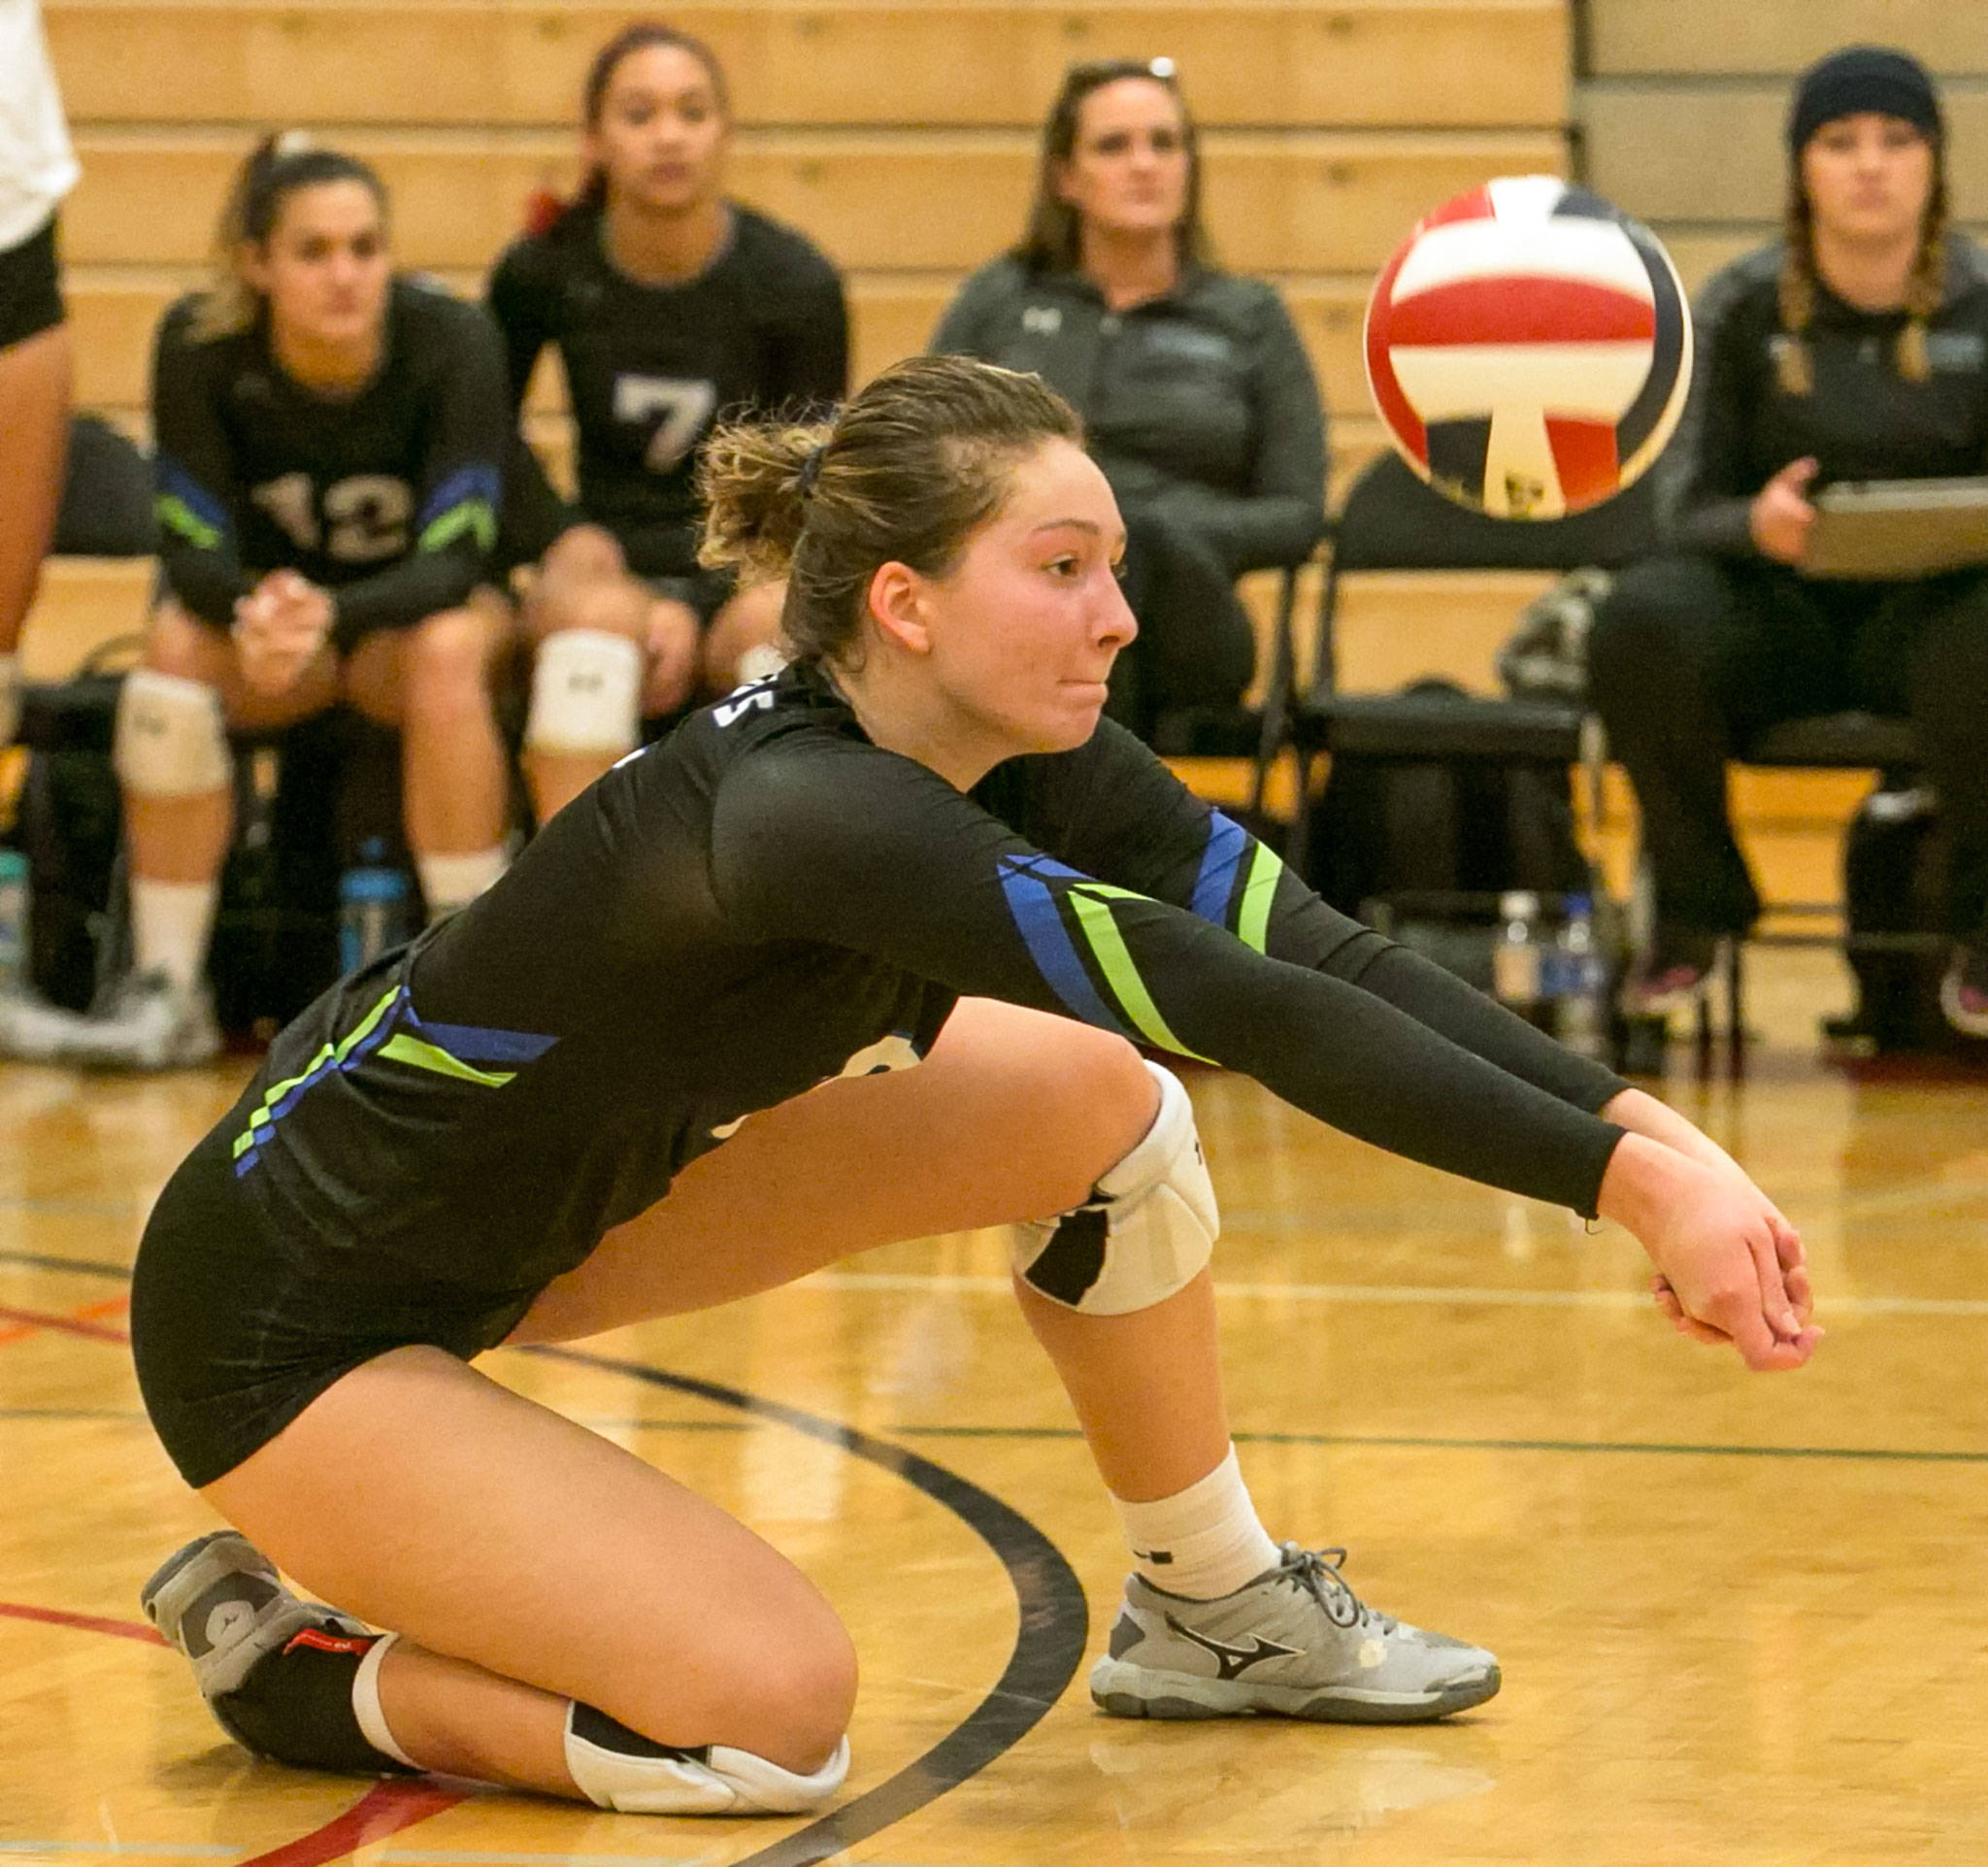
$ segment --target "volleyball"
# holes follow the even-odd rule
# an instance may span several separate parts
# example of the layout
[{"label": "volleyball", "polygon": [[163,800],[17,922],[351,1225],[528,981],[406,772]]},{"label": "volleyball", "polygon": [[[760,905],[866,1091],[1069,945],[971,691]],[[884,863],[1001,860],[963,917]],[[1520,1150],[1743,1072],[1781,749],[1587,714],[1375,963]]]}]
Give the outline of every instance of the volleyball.
[{"label": "volleyball", "polygon": [[1390,439],[1417,475],[1461,505],[1508,519],[1549,519],[1597,505],[1632,483],[1654,462],[1676,425],[1691,381],[1692,334],[1688,301],[1673,262],[1655,236],[1598,196],[1550,176],[1497,179],[1444,203],[1416,225],[1378,276],[1367,308],[1364,338],[1369,385]]}]

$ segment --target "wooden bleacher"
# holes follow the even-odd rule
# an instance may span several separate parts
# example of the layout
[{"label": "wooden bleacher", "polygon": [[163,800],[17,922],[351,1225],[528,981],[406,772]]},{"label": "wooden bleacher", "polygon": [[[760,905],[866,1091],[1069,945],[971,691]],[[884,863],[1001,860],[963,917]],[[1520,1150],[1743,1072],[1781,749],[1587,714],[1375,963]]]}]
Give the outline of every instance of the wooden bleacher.
[{"label": "wooden bleacher", "polygon": [[1792,79],[1832,49],[1854,43],[1895,44],[1918,55],[1942,81],[1950,125],[1949,169],[1957,217],[1978,235],[1988,235],[1988,8],[1946,0],[1811,0],[1800,7],[1733,7],[1724,0],[1588,0],[1575,104],[1589,180],[1612,200],[1655,227],[1694,289],[1721,264],[1778,232],[1785,182],[1783,124]]},{"label": "wooden bleacher", "polygon": [[[761,0],[761,4],[670,8],[666,17],[708,39],[728,68],[739,125],[730,177],[739,196],[808,230],[848,272],[858,380],[921,348],[964,273],[1012,241],[1026,210],[1038,121],[1067,63],[1078,57],[1165,53],[1175,58],[1206,133],[1207,209],[1223,258],[1279,281],[1304,334],[1328,398],[1338,484],[1381,445],[1365,388],[1358,329],[1372,272],[1428,206],[1494,173],[1564,169],[1570,50],[1565,0],[1361,0],[1325,8],[1261,0],[1181,7],[986,1],[885,7]],[[310,123],[377,162],[394,194],[400,256],[474,292],[535,187],[570,183],[577,161],[573,121],[588,58],[631,12],[594,5],[305,0],[46,0],[47,26],[85,175],[64,216],[67,286],[78,338],[79,399],[142,431],[150,332],[164,304],[200,280],[215,213],[232,169],[255,134],[273,124]],[[1387,681],[1445,664],[1480,682],[1511,606],[1495,582],[1448,611],[1427,659],[1396,607],[1348,617],[1350,645],[1372,637],[1376,677]],[[51,577],[44,610],[91,611],[125,627],[143,585],[109,569]],[[566,442],[555,372],[541,373],[533,431],[557,455]],[[50,618],[44,634],[70,643],[90,633]],[[1254,580],[1252,605],[1268,610],[1268,580]]]}]

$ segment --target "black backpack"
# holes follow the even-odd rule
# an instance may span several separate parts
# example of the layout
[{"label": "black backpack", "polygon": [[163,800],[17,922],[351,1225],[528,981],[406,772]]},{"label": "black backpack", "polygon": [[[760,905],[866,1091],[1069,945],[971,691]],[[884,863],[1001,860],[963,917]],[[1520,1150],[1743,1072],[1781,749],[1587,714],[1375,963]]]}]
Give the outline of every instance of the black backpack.
[{"label": "black backpack", "polygon": [[[237,832],[225,870],[208,967],[222,1029],[242,1033],[285,1022],[337,977],[337,883],[348,850],[370,836],[399,851],[397,756],[393,735],[335,709],[285,731],[280,749],[254,748],[236,759]],[[120,794],[112,763],[112,738],[121,676],[101,671],[101,659],[130,645],[107,645],[94,667],[70,681],[32,689],[22,730],[30,754],[8,839],[28,857],[31,889],[30,978],[50,1003],[83,1012],[127,962]]]},{"label": "black backpack", "polygon": [[[1350,915],[1407,896],[1432,917],[1484,918],[1502,891],[1520,888],[1550,896],[1589,890],[1591,879],[1575,839],[1571,785],[1566,767],[1478,758],[1414,760],[1338,755],[1334,759],[1314,826],[1309,883],[1330,904]],[[1452,683],[1429,679],[1404,690],[1419,697],[1467,696]]]},{"label": "black backpack", "polygon": [[1863,801],[1851,822],[1843,846],[1844,896],[1849,932],[1854,936],[1905,937],[1894,950],[1849,944],[1846,956],[1858,985],[1858,1006],[1851,1018],[1831,1022],[1831,1035],[1866,1039],[1880,1052],[1938,1052],[1988,1062],[1988,1042],[1953,1031],[1939,1008],[1939,986],[1951,955],[1947,909],[1949,844],[1935,793],[1916,779],[1889,776]]}]

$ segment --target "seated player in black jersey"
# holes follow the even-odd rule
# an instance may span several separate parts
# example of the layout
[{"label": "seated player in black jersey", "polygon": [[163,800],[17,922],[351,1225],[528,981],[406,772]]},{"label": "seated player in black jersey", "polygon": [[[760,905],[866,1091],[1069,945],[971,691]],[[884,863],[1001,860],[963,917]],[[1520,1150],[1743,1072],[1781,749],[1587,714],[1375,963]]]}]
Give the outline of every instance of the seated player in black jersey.
[{"label": "seated player in black jersey", "polygon": [[[940,357],[885,371],[827,428],[731,427],[706,452],[710,561],[783,576],[795,665],[709,708],[593,785],[466,912],[337,985],[283,1034],[237,1106],[173,1177],[149,1219],[133,1282],[132,1333],[146,1405],[180,1470],[232,1524],[171,1557],[141,1593],[227,1728],[259,1753],[315,1767],[433,1769],[647,1813],[814,1809],[843,1782],[855,1676],[850,1639],[819,1593],[763,1541],[638,1458],[464,1365],[480,1348],[571,1337],[748,1295],[886,1240],[1006,1224],[1021,1309],[1069,1391],[1137,1564],[1091,1691],[1110,1715],[1412,1721],[1477,1705],[1500,1685],[1494,1657],[1364,1607],[1330,1555],[1268,1537],[1238,1468],[1222,1400],[1209,1265],[1218,1220],[1185,1089],[1125,1040],[1242,1069],[1309,1113],[1425,1162],[1628,1224],[1648,1248],[1672,1319],[1764,1369],[1799,1367],[1814,1346],[1800,1242],[1740,1168],[1680,1117],[1310,894],[1276,859],[1101,714],[1113,656],[1135,630],[1114,575],[1124,526],[1072,412],[1035,378]],[[271,1563],[377,1628],[291,1596]]]},{"label": "seated player in black jersey", "polygon": [[1827,56],[1802,78],[1790,106],[1788,221],[1782,240],[1733,262],[1706,285],[1696,314],[1698,372],[1686,417],[1664,466],[1673,511],[1673,552],[1626,572],[1599,612],[1589,644],[1592,696],[1637,792],[1656,897],[1656,936],[1640,969],[1640,997],[1654,1009],[1700,985],[1720,937],[1745,933],[1760,905],[1726,815],[1725,763],[1755,732],[1784,719],[1855,709],[1910,716],[1951,836],[1949,914],[1956,944],[1941,997],[1950,1023],[1988,1036],[1988,570],[1896,582],[1832,582],[1804,574],[1813,486],[1832,481],[1977,475],[1988,461],[1988,258],[1948,225],[1944,121],[1931,79],[1906,53],[1863,46]]},{"label": "seated player in black jersey", "polygon": [[1250,683],[1255,660],[1254,628],[1234,588],[1243,571],[1303,564],[1325,529],[1326,426],[1320,394],[1301,339],[1275,284],[1219,268],[1202,218],[1202,168],[1196,129],[1170,60],[1104,59],[1072,66],[1044,123],[1030,222],[1016,247],[972,275],[945,313],[931,347],[1038,373],[1076,407],[1129,526],[1124,583],[1142,633],[1114,666],[1110,716],[1148,738],[1165,715],[1188,708],[1233,706]]},{"label": "seated player in black jersey", "polygon": [[720,693],[778,661],[779,586],[747,586],[699,566],[695,463],[717,412],[828,410],[846,392],[847,319],[841,280],[832,263],[800,234],[724,197],[723,175],[731,122],[725,76],[708,46],[668,26],[637,23],[618,34],[594,58],[583,96],[586,180],[570,204],[549,206],[547,226],[506,251],[489,282],[489,305],[507,338],[514,403],[521,407],[534,367],[547,345],[559,352],[578,434],[579,513],[563,509],[520,440],[499,559],[539,559],[522,607],[525,629],[537,651],[524,762],[542,821],[636,745],[640,719],[675,713],[696,693]]},{"label": "seated player in black jersey", "polygon": [[0,752],[13,741],[17,723],[21,679],[17,650],[53,531],[62,486],[71,383],[71,350],[56,255],[56,211],[78,175],[37,10],[16,10],[3,31],[7,55],[0,63]]},{"label": "seated player in black jersey", "polygon": [[220,230],[221,280],[169,309],[157,334],[152,386],[163,580],[139,668],[124,683],[114,753],[124,798],[135,964],[109,1003],[82,1020],[43,1008],[17,1008],[4,1036],[15,1051],[153,1069],[203,1060],[218,1044],[203,972],[234,805],[227,729],[276,730],[343,701],[402,733],[406,831],[431,918],[460,908],[494,881],[506,862],[507,763],[493,717],[488,676],[510,630],[501,606],[471,603],[493,540],[508,413],[501,348],[483,311],[391,271],[385,191],[370,169],[341,153],[268,140],[243,166]]}]

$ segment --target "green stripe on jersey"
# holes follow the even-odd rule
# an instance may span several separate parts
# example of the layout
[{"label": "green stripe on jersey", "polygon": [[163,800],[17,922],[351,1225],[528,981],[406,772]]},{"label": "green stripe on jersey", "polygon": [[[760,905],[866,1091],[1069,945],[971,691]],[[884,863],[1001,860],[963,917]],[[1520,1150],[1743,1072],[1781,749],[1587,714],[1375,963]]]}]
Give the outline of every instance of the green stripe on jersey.
[{"label": "green stripe on jersey", "polygon": [[1138,901],[1147,899],[1132,891],[1098,883],[1074,884],[1067,895],[1076,908],[1080,924],[1110,986],[1132,1023],[1148,1041],[1179,1054],[1208,1061],[1185,1046],[1171,1030],[1150,994],[1124,941],[1109,903],[1100,895]]},{"label": "green stripe on jersey", "polygon": [[336,1044],[323,1046],[301,1073],[271,1085],[259,1107],[250,1115],[248,1126],[233,1144],[232,1156],[239,1159],[255,1142],[258,1130],[273,1121],[273,1110],[283,1096],[321,1071],[328,1064],[344,1061],[353,1048],[374,1030],[401,993],[397,984],[386,992],[351,1031]]},{"label": "green stripe on jersey", "polygon": [[417,549],[423,551],[437,551],[445,549],[465,533],[469,533],[485,551],[494,546],[497,533],[497,518],[489,501],[472,498],[451,507],[436,517],[421,533]]},{"label": "green stripe on jersey", "polygon": [[514,1072],[490,1073],[481,1071],[442,1050],[401,1030],[388,1039],[379,1051],[380,1056],[457,1080],[494,1088],[501,1087],[514,1080]]},{"label": "green stripe on jersey", "polygon": [[161,525],[182,537],[199,549],[213,550],[222,541],[219,529],[202,518],[182,500],[170,496],[160,496],[154,500],[154,515]]},{"label": "green stripe on jersey", "polygon": [[1255,847],[1250,869],[1238,905],[1236,932],[1241,940],[1260,953],[1266,952],[1269,920],[1278,881],[1284,870],[1283,862],[1266,846],[1258,842]]}]

